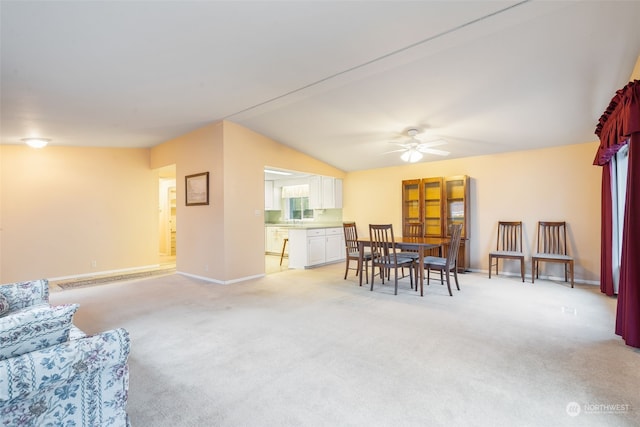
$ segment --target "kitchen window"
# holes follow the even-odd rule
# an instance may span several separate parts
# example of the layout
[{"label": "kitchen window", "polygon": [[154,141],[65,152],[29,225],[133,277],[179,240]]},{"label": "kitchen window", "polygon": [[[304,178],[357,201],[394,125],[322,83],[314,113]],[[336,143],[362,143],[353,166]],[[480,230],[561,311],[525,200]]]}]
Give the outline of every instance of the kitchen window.
[{"label": "kitchen window", "polygon": [[287,219],[296,220],[309,219],[313,219],[313,209],[309,209],[309,197],[296,197],[286,199],[287,203],[286,203],[288,214],[289,214]]},{"label": "kitchen window", "polygon": [[283,186],[282,189],[282,197],[284,201],[283,205],[285,209],[284,215],[286,220],[295,220],[314,219],[314,210],[309,208],[309,187],[306,183],[301,185]]}]

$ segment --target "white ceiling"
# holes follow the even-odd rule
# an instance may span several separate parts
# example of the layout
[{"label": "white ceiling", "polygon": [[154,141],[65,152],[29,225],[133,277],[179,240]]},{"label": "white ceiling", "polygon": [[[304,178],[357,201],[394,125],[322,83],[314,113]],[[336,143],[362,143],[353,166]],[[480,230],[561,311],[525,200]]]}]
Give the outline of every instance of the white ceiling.
[{"label": "white ceiling", "polygon": [[[595,141],[594,126],[616,91],[627,83],[640,52],[640,1],[388,1],[384,2],[328,1],[299,2],[147,1],[82,2],[76,1],[1,1],[1,144],[15,144],[28,135],[51,138],[54,146],[151,147],[211,122],[228,119],[346,171],[401,165],[399,153],[383,154],[398,147],[388,143],[412,126],[446,139],[451,158]],[[427,154],[423,162],[443,159]]]}]

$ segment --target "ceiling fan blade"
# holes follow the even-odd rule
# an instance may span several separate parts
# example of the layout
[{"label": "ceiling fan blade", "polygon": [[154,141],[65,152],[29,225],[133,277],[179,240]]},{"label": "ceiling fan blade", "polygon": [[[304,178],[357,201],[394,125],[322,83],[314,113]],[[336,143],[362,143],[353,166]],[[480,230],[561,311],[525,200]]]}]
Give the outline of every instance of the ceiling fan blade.
[{"label": "ceiling fan blade", "polygon": [[427,148],[418,148],[418,152],[419,151],[423,153],[432,154],[442,156],[447,156],[451,153],[450,152],[442,150]]},{"label": "ceiling fan blade", "polygon": [[407,148],[401,148],[403,149],[394,150],[385,152],[382,154],[388,154],[392,153],[401,152],[407,151]]},{"label": "ceiling fan blade", "polygon": [[397,145],[406,148],[408,144],[406,141],[387,141],[391,144]]},{"label": "ceiling fan blade", "polygon": [[447,141],[441,139],[435,140],[434,140],[426,142],[422,142],[418,145],[418,149],[435,147],[448,144],[447,143]]}]

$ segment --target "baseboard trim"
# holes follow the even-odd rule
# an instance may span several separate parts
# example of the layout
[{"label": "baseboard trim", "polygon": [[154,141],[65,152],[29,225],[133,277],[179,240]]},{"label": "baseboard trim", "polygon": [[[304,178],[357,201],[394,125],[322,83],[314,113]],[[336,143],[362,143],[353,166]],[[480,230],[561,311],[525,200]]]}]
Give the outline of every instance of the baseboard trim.
[{"label": "baseboard trim", "polygon": [[242,282],[263,277],[265,277],[266,273],[250,276],[243,277],[241,278],[224,281],[207,277],[196,275],[189,273],[178,271],[176,273],[184,276],[217,284],[224,285],[228,285],[240,282]]},{"label": "baseboard trim", "polygon": [[[578,284],[593,285],[599,286],[601,282],[596,281],[574,278],[574,283]],[[537,280],[560,281],[564,282],[564,277],[554,276],[545,276],[541,275]],[[520,273],[508,272],[504,272],[500,271],[498,276],[521,277]],[[477,273],[485,273],[488,277],[488,270],[480,269],[467,269],[467,271]],[[525,273],[525,281],[531,281],[531,274]],[[492,277],[496,276],[493,272]]]}]

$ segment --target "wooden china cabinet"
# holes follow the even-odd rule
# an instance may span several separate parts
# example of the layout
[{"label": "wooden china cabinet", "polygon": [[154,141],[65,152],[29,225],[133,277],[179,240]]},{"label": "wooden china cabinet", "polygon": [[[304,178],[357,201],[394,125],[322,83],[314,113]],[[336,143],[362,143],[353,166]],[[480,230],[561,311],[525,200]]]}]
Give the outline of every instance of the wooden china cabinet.
[{"label": "wooden china cabinet", "polygon": [[451,224],[462,223],[462,233],[458,261],[458,272],[462,273],[469,268],[469,177],[465,175],[448,177],[435,177],[402,181],[403,213],[403,230],[408,222],[422,222],[424,226],[425,237],[450,237],[449,228]]}]

